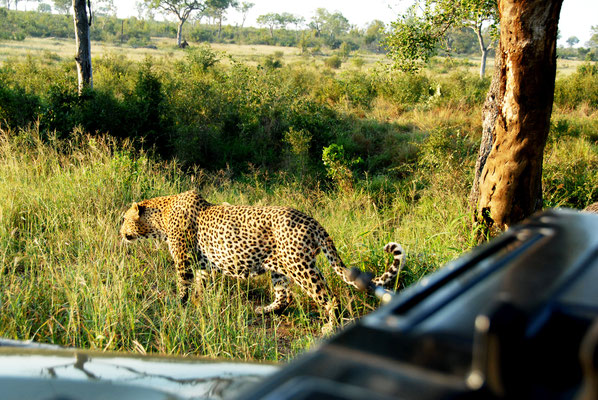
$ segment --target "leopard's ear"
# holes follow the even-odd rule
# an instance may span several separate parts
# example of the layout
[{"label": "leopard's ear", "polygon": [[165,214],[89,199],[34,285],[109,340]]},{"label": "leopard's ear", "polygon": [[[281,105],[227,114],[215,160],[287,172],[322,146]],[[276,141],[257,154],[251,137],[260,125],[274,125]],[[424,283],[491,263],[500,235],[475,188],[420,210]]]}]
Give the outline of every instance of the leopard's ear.
[{"label": "leopard's ear", "polygon": [[139,205],[138,203],[134,202],[133,203],[131,208],[135,211],[134,218],[137,219],[143,214],[145,210],[145,206]]}]

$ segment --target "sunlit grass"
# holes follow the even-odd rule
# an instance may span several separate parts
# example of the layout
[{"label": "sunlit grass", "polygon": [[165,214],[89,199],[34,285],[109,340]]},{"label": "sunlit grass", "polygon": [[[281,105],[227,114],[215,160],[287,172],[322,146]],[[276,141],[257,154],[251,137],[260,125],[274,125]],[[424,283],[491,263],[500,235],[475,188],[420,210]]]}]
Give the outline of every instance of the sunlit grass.
[{"label": "sunlit grass", "polygon": [[[242,283],[218,276],[193,306],[180,306],[177,296],[174,269],[165,245],[154,240],[123,246],[117,235],[121,213],[132,201],[182,191],[196,186],[211,202],[227,201],[234,204],[284,205],[297,208],[315,217],[332,235],[345,262],[376,273],[382,272],[389,258],[381,249],[390,240],[403,243],[408,253],[416,255],[407,265],[403,284],[411,283],[468,247],[466,209],[459,193],[441,192],[432,186],[420,193],[421,199],[416,205],[397,187],[397,199],[381,209],[364,183],[347,193],[306,186],[292,177],[253,175],[237,181],[224,174],[184,174],[172,163],[156,162],[125,145],[75,132],[71,141],[41,140],[36,128],[19,131],[4,129],[0,138],[0,262],[3,267],[0,277],[0,336],[95,349],[180,354],[200,354],[218,357],[277,360],[293,357],[318,340],[322,323],[318,309],[298,288],[294,290],[295,301],[282,316],[256,317],[252,310],[255,305],[271,300],[268,278]],[[340,300],[346,322],[374,309],[376,301],[352,290],[337,277],[322,258],[319,264],[333,292]]]}]

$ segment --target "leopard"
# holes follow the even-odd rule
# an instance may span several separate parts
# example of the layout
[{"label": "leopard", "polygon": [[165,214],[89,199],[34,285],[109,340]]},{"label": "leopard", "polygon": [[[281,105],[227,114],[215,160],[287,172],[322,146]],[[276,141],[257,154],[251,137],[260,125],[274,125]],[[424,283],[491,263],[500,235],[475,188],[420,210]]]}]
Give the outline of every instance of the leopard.
[{"label": "leopard", "polygon": [[[274,299],[270,304],[253,308],[256,314],[266,314],[286,309],[291,300],[290,283],[296,284],[320,307],[327,321],[322,329],[324,333],[333,331],[337,317],[338,300],[331,292],[321,272],[316,266],[316,257],[321,250],[334,271],[349,285],[359,288],[348,269],[341,259],[332,239],[320,223],[310,216],[293,208],[278,206],[255,206],[208,203],[197,190],[190,190],[179,194],[157,197],[133,203],[124,214],[120,234],[123,242],[129,243],[141,238],[152,238],[166,241],[176,269],[178,295],[183,305],[188,302],[193,281],[200,287],[205,287],[213,270],[234,278],[244,279],[270,273]],[[370,280],[374,286],[387,286],[396,278],[404,262],[404,252],[402,246],[394,241],[383,246],[385,251],[392,254],[393,258],[383,274]]]}]

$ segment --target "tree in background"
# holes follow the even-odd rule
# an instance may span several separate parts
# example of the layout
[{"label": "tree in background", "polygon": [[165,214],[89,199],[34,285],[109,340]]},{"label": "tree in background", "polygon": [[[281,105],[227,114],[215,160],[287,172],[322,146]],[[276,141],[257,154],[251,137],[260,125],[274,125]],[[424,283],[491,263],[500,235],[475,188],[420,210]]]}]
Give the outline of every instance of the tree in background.
[{"label": "tree in background", "polygon": [[138,0],[135,4],[138,19],[143,20],[141,19],[154,20],[154,12],[153,14],[154,9],[150,9],[143,0]]},{"label": "tree in background", "polygon": [[[75,58],[78,72],[78,91],[80,96],[86,87],[93,88],[90,39],[89,28],[91,24],[91,7],[90,0],[87,0],[87,5],[85,0],[72,0],[76,45],[76,54]],[[89,19],[87,11],[89,9]]]},{"label": "tree in background", "polygon": [[257,23],[262,26],[268,27],[270,34],[271,38],[274,38],[274,32],[273,32],[278,23],[278,14],[274,13],[269,13],[261,15],[256,19]]},{"label": "tree in background", "polygon": [[348,32],[351,26],[348,20],[340,12],[336,12],[329,15],[325,22],[323,30],[328,39],[327,41],[329,46],[333,48],[338,48],[340,44],[338,37]]},{"label": "tree in background", "polygon": [[237,7],[238,3],[236,0],[222,0],[213,2],[204,12],[207,15],[213,18],[218,24],[218,32],[217,37],[220,38],[222,29],[222,22],[225,18],[226,10],[230,7]]},{"label": "tree in background", "polygon": [[570,36],[566,41],[566,43],[570,46],[568,47],[572,47],[579,43],[579,39],[575,36]]},{"label": "tree in background", "polygon": [[587,47],[594,48],[598,48],[598,25],[591,27],[591,36],[587,43],[586,44]]},{"label": "tree in background", "polygon": [[52,9],[50,5],[46,3],[42,2],[41,1],[37,8],[37,11],[41,13],[51,13],[52,11]]},{"label": "tree in background", "polygon": [[181,47],[182,43],[182,29],[184,24],[194,12],[201,12],[212,6],[217,7],[224,3],[230,4],[230,0],[148,0],[144,0],[145,4],[151,9],[160,10],[169,14],[173,14],[178,18],[177,35],[177,46]]},{"label": "tree in background", "polygon": [[465,27],[473,30],[478,38],[478,42],[481,53],[480,76],[484,77],[486,66],[486,59],[491,47],[484,37],[483,32],[484,25],[488,25],[491,32],[495,32],[498,22],[496,0],[462,0],[457,2],[452,0],[418,0],[406,13],[391,24],[391,32],[386,41],[386,45],[395,65],[405,71],[416,71],[434,55],[438,47],[449,51],[450,49],[445,41],[448,31]]},{"label": "tree in background", "polygon": [[71,0],[53,0],[52,2],[54,6],[54,9],[61,14],[65,14],[65,15],[69,13],[73,4]]},{"label": "tree in background", "polygon": [[114,5],[114,0],[105,0],[101,1],[94,1],[92,8],[94,15],[105,16],[116,16],[117,9],[115,3]]},{"label": "tree in background", "polygon": [[380,45],[384,37],[386,27],[383,21],[378,20],[374,20],[368,25],[366,30],[364,39],[366,46],[372,50],[377,51],[381,51]]},{"label": "tree in background", "polygon": [[242,21],[240,27],[243,28],[245,22],[248,14],[249,10],[255,6],[255,4],[250,2],[243,2],[239,5],[237,2],[236,10],[242,14]]},{"label": "tree in background", "polygon": [[332,14],[323,8],[317,8],[315,14],[312,18],[308,26],[314,33],[314,37],[324,37],[326,44],[333,48],[337,48],[341,43],[336,39],[341,35],[347,33],[351,27],[348,20],[339,12],[336,12]]}]

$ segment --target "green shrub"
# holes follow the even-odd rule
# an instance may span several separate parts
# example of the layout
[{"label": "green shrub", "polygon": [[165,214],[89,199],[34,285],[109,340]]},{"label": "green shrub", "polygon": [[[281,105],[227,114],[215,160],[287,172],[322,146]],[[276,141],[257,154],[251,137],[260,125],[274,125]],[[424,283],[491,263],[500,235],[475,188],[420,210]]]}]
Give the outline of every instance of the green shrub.
[{"label": "green shrub", "polygon": [[338,82],[341,88],[341,91],[345,99],[349,101],[352,105],[369,108],[373,99],[377,96],[377,92],[371,77],[366,72],[347,71],[339,77]]},{"label": "green shrub", "polygon": [[343,145],[339,145],[335,143],[323,148],[322,156],[322,160],[327,169],[328,176],[334,180],[338,186],[338,188],[344,191],[351,191],[353,188],[353,182],[354,180],[351,168],[363,162],[360,158],[354,159],[350,159],[345,152]]},{"label": "green shrub", "polygon": [[276,57],[276,55],[268,55],[264,57],[263,64],[264,67],[269,69],[273,69],[280,68],[283,66],[282,61],[279,57]]},{"label": "green shrub", "polygon": [[419,163],[428,168],[436,168],[443,169],[447,167],[459,167],[473,158],[477,151],[476,143],[466,134],[457,129],[447,128],[439,128],[432,131],[425,140],[420,147],[420,152]]},{"label": "green shrub", "polygon": [[598,201],[598,146],[581,137],[568,137],[552,143],[547,146],[543,171],[543,191],[544,207],[567,207],[581,209],[594,202]]},{"label": "green shrub", "polygon": [[341,67],[342,63],[342,58],[337,55],[332,55],[324,60],[324,64],[328,67],[333,69],[337,69]]},{"label": "green shrub", "polygon": [[435,90],[432,86],[432,81],[424,74],[399,73],[393,72],[386,72],[378,75],[377,80],[377,90],[382,96],[397,104],[406,105],[414,105],[423,102],[427,102],[432,95],[434,94]]},{"label": "green shrub", "polygon": [[556,105],[573,109],[584,104],[596,109],[598,108],[598,64],[594,63],[588,63],[578,67],[577,71],[569,76],[557,79],[555,86],[555,97],[554,101]]},{"label": "green shrub", "polygon": [[203,71],[205,71],[218,63],[220,59],[220,57],[210,46],[206,45],[202,45],[193,48],[189,48],[186,50],[186,58],[189,65],[193,68],[198,68]]},{"label": "green shrub", "polygon": [[481,106],[485,100],[486,95],[490,84],[490,77],[481,78],[469,72],[457,71],[445,76],[436,78],[436,84],[434,94],[430,100],[435,105],[439,106],[466,107]]},{"label": "green shrub", "polygon": [[37,95],[26,92],[22,87],[4,84],[0,76],[0,124],[6,123],[11,126],[25,126],[34,121],[42,101]]},{"label": "green shrub", "polygon": [[353,57],[351,60],[352,65],[356,67],[357,68],[362,68],[365,63],[365,61],[360,57]]}]

